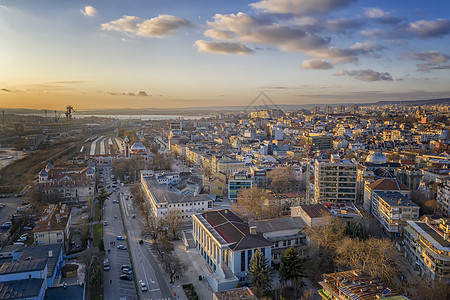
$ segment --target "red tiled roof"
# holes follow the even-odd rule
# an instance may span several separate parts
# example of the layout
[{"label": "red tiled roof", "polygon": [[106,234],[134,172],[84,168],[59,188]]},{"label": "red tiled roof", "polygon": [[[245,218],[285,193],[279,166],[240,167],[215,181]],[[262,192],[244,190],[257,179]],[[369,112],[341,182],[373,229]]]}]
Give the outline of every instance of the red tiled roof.
[{"label": "red tiled roof", "polygon": [[373,190],[392,191],[410,191],[410,190],[407,186],[400,182],[396,179],[379,179],[369,184],[368,187]]}]

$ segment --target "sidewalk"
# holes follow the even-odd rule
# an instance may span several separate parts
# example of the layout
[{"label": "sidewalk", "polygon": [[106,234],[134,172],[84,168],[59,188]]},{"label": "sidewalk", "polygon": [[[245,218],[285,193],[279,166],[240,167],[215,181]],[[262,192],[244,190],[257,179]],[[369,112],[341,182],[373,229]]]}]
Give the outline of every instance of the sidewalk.
[{"label": "sidewalk", "polygon": [[204,261],[203,260],[195,248],[186,250],[184,245],[181,240],[174,242],[174,249],[177,255],[181,262],[185,264],[187,268],[182,274],[179,279],[175,281],[174,288],[173,288],[176,293],[178,299],[187,299],[182,288],[182,285],[192,283],[197,294],[200,299],[212,299],[213,295],[213,291],[206,280],[199,281],[199,275],[204,276],[209,273],[209,270],[203,270]]}]

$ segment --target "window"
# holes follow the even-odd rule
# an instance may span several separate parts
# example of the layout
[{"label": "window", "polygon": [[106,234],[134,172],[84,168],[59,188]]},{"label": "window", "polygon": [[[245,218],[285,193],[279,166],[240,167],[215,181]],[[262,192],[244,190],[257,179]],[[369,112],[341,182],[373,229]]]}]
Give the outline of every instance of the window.
[{"label": "window", "polygon": [[265,248],[261,248],[261,252],[265,257],[265,251],[266,249]]},{"label": "window", "polygon": [[250,261],[252,257],[252,250],[250,249],[251,250],[247,250],[247,261],[248,259],[247,263],[248,267],[250,265]]},{"label": "window", "polygon": [[244,250],[242,251],[241,252],[241,271],[245,271],[245,250]]}]

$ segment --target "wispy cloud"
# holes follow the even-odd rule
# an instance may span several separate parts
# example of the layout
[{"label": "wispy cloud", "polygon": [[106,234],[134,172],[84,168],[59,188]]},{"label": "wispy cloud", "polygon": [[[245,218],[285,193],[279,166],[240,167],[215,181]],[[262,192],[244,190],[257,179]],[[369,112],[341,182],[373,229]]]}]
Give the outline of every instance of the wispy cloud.
[{"label": "wispy cloud", "polygon": [[418,71],[425,72],[430,72],[431,70],[435,70],[450,69],[450,65],[445,64],[450,60],[450,56],[436,51],[427,51],[429,52],[411,53],[407,53],[405,57],[415,60],[423,61],[424,63],[417,64]]},{"label": "wispy cloud", "polygon": [[139,36],[160,38],[172,35],[179,30],[194,26],[191,22],[185,19],[170,15],[157,15],[159,16],[149,19],[142,19],[136,16],[124,16],[121,18],[101,25],[103,30],[125,32]]},{"label": "wispy cloud", "polygon": [[106,92],[107,94],[115,96],[127,96],[148,97],[152,95],[148,95],[146,91],[139,91],[135,93],[131,92]]},{"label": "wispy cloud", "polygon": [[325,61],[321,60],[306,60],[302,62],[301,68],[304,69],[310,69],[323,70],[332,69],[333,67],[331,64]]},{"label": "wispy cloud", "polygon": [[359,80],[368,82],[379,81],[393,81],[393,79],[390,73],[386,72],[377,72],[370,69],[359,70],[349,71],[341,69],[334,75],[339,76],[344,76],[344,75],[352,77]]},{"label": "wispy cloud", "polygon": [[93,17],[97,14],[97,10],[94,7],[90,6],[85,6],[84,9],[80,10],[80,11],[84,16]]},{"label": "wispy cloud", "polygon": [[255,9],[260,10],[267,13],[286,14],[306,15],[317,14],[325,14],[333,11],[339,9],[349,6],[352,3],[357,1],[355,0],[265,0],[254,3],[252,3],[249,5]]},{"label": "wispy cloud", "polygon": [[404,19],[402,18],[394,17],[391,12],[385,11],[379,8],[368,8],[364,9],[364,15],[369,18],[373,19],[385,24],[394,24],[402,22]]}]

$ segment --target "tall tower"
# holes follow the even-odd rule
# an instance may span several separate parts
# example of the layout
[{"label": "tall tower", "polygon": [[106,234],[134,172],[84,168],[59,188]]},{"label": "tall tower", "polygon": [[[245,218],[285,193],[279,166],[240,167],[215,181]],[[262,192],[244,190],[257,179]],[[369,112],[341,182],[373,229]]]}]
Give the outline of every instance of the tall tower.
[{"label": "tall tower", "polygon": [[124,154],[125,158],[130,158],[131,154],[130,156],[129,138],[126,136],[123,142]]}]

